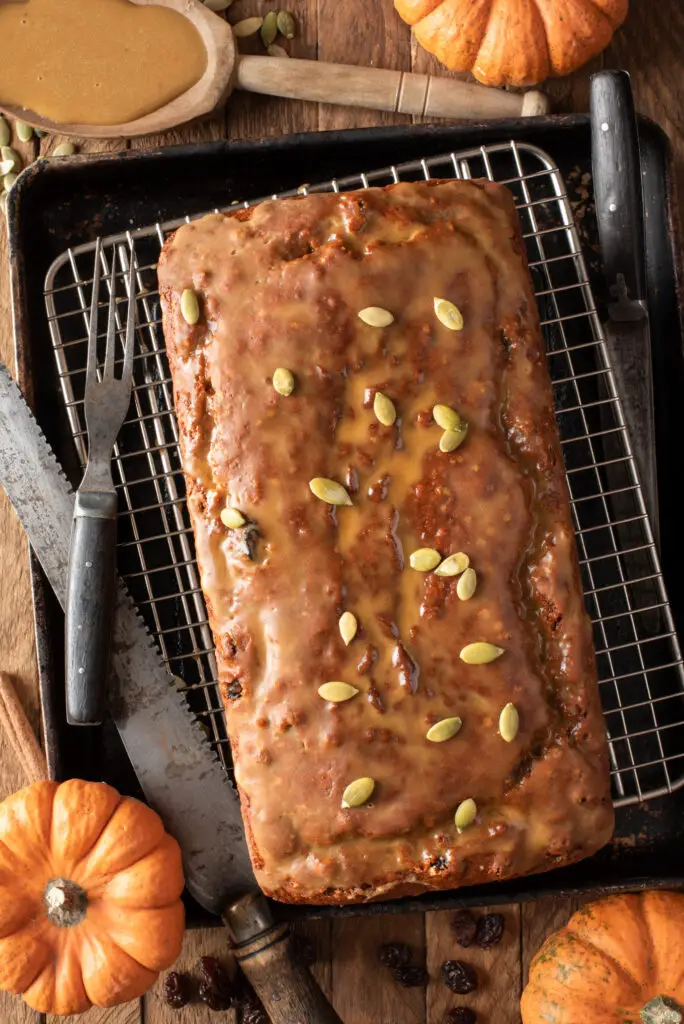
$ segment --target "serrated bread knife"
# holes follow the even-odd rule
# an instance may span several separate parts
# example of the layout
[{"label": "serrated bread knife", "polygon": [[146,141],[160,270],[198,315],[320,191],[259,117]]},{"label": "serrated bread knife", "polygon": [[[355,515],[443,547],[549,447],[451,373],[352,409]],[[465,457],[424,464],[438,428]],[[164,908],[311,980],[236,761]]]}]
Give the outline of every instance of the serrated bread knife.
[{"label": "serrated bread knife", "polygon": [[[273,1024],[342,1024],[309,973],[291,954],[287,925],[274,923],[268,903],[257,887],[245,842],[238,798],[162,662],[153,641],[122,587],[118,586],[112,651],[112,689],[108,706],[144,793],[182,848],[187,889],[205,909],[223,918],[233,939],[235,956],[265,1006]],[[70,539],[74,499],[72,490],[30,410],[5,366],[0,362],[0,481],[17,513],[35,553],[62,607],[65,603]]]}]

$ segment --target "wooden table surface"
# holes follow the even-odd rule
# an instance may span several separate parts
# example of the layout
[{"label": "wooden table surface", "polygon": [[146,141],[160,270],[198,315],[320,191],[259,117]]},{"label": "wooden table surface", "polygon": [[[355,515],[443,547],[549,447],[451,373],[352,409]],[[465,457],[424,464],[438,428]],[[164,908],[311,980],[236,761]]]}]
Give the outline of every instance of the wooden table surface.
[{"label": "wooden table surface", "polygon": [[[530,959],[547,933],[566,919],[574,906],[570,900],[544,900],[505,908],[506,926],[504,941],[491,952],[458,950],[450,930],[450,912],[345,919],[308,925],[305,930],[315,943],[318,959],[314,971],[346,1024],[442,1024],[446,1009],[460,1004],[474,1007],[482,1024],[513,1024],[520,1021],[518,1003]],[[587,111],[589,74],[604,67],[622,67],[631,72],[638,110],[662,124],[672,140],[680,189],[684,184],[684,57],[680,44],[684,34],[684,7],[679,0],[632,0],[630,17],[605,54],[574,75],[548,84],[558,111]],[[443,73],[438,64],[418,49],[388,0],[287,0],[298,21],[298,35],[289,47],[293,56]],[[253,138],[297,132],[404,122],[404,117],[236,94],[220,117],[157,137],[82,144],[82,152],[230,138]],[[0,488],[0,668],[10,673],[37,730],[39,721],[38,692],[26,539],[5,496]],[[109,1010],[92,1010],[82,1018],[88,1024],[179,1024],[236,1020],[232,1012],[215,1014],[199,1004],[174,1012],[161,1001],[159,984],[142,1001]],[[402,989],[376,961],[377,944],[397,939],[413,944],[417,962],[426,964],[431,979],[427,989]],[[460,956],[478,968],[481,988],[469,999],[452,995],[439,978],[441,963]],[[0,358],[14,366],[4,220],[0,221]],[[226,955],[226,940],[222,930],[188,931],[179,967],[191,969],[200,954]],[[0,799],[26,782],[0,734]],[[7,1024],[33,1024],[36,1016],[18,999],[0,992],[0,1021]],[[230,12],[231,21],[270,9],[268,0],[236,0]],[[18,146],[29,160],[37,155],[37,142]],[[47,155],[61,139],[44,138],[38,145]],[[49,1016],[49,1024],[68,1019]]]}]

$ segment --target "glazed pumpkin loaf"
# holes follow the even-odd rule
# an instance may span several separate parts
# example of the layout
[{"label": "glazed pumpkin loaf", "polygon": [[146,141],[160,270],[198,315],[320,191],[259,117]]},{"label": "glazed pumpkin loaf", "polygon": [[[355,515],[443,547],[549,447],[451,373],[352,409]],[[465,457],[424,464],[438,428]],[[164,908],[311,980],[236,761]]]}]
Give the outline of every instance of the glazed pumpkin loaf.
[{"label": "glazed pumpkin loaf", "polygon": [[613,823],[604,726],[599,702],[590,624],[584,609],[569,504],[538,317],[512,197],[505,188],[483,182],[435,181],[266,202],[249,210],[209,216],[182,227],[167,241],[158,267],[163,315],[198,562],[212,630],[246,832],[258,881],[268,895],[286,902],[347,903],[446,889],[544,870],[587,856],[609,840]]}]

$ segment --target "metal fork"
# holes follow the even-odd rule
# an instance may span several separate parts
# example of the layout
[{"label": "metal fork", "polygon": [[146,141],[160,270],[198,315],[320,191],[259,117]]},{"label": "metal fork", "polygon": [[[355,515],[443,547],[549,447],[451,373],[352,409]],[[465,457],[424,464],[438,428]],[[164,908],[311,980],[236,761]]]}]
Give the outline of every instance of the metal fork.
[{"label": "metal fork", "polygon": [[105,360],[100,381],[97,372],[98,305],[101,264],[101,242],[97,239],[90,314],[84,410],[88,435],[88,461],[82,482],[76,494],[71,540],[66,610],[66,720],[73,725],[99,725],[103,718],[109,666],[116,577],[116,531],[117,499],[111,472],[112,450],[130,404],[136,317],[134,256],[131,251],[128,279],[128,304],[122,377],[114,377],[116,338],[116,246],[112,257]]}]

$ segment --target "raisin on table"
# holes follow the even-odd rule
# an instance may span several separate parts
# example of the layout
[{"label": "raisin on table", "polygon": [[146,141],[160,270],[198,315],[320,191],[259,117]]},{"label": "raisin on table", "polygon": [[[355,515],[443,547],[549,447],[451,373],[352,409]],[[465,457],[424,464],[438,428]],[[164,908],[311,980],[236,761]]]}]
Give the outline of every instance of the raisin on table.
[{"label": "raisin on table", "polygon": [[236,981],[237,987],[236,1003],[239,1007],[241,1024],[270,1024],[270,1020],[260,1000],[244,975],[238,974]]},{"label": "raisin on table", "polygon": [[429,979],[427,971],[423,967],[417,966],[404,965],[396,968],[393,973],[396,980],[404,987],[426,987]]},{"label": "raisin on table", "polygon": [[270,1020],[265,1011],[261,1003],[256,996],[250,997],[241,1004],[241,1020],[242,1024],[270,1024]]},{"label": "raisin on table", "polygon": [[451,923],[454,934],[459,945],[463,948],[467,948],[471,946],[475,940],[478,924],[470,910],[464,909],[460,909],[454,916]]},{"label": "raisin on table", "polygon": [[499,913],[494,913],[483,916],[478,922],[475,940],[477,945],[483,949],[489,949],[496,945],[500,942],[503,935],[505,921],[503,915]]},{"label": "raisin on table", "polygon": [[444,1024],[476,1024],[477,1018],[475,1011],[468,1007],[458,1007],[448,1011],[444,1020]]},{"label": "raisin on table", "polygon": [[210,1009],[217,1011],[229,1010],[234,1004],[236,992],[234,984],[227,971],[214,956],[202,956],[199,961],[200,983],[198,993],[200,1000],[206,1004]]},{"label": "raisin on table", "polygon": [[190,1001],[192,996],[192,989],[191,980],[188,975],[178,972],[173,971],[166,975],[163,985],[163,994],[166,1002],[172,1009],[180,1009],[187,1005]]},{"label": "raisin on table", "polygon": [[386,967],[393,970],[410,964],[412,957],[412,952],[411,948],[408,944],[399,942],[380,945],[377,952],[378,960]]},{"label": "raisin on table", "polygon": [[457,994],[467,994],[476,990],[477,986],[477,975],[473,967],[470,965],[458,960],[447,960],[442,966],[442,976],[445,983],[449,989]]}]

